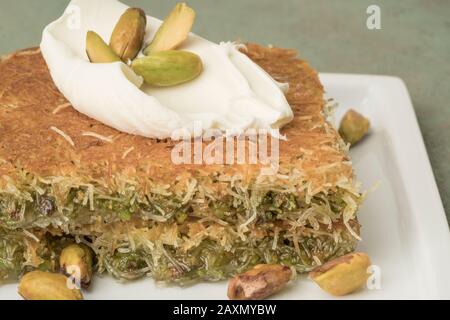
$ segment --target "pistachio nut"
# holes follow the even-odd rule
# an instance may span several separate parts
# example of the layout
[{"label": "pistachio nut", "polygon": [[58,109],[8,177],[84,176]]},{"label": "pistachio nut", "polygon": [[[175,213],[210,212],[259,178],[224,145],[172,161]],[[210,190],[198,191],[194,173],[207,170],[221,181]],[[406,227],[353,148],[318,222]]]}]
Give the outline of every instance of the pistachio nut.
[{"label": "pistachio nut", "polygon": [[185,51],[164,51],[153,53],[145,57],[134,60],[131,65],[136,74],[142,76],[147,84],[160,87],[175,86],[192,80],[199,76],[203,69],[203,65],[199,56],[193,53]]},{"label": "pistachio nut", "polygon": [[93,273],[93,263],[94,255],[91,248],[83,244],[72,244],[62,250],[59,261],[62,274],[73,277],[84,287],[88,287],[91,281]]},{"label": "pistachio nut", "polygon": [[276,265],[262,264],[257,266],[243,274],[237,275],[229,281],[228,288],[228,298],[231,300],[258,300],[263,299],[279,291],[285,287],[292,277],[292,272],[289,267],[281,265]]},{"label": "pistachio nut", "polygon": [[163,51],[176,49],[178,47],[186,40],[193,26],[196,16],[195,11],[184,3],[179,3],[174,8],[158,30],[153,40],[144,51],[144,54],[149,55],[150,53]]},{"label": "pistachio nut", "polygon": [[89,58],[92,63],[109,63],[121,61],[121,60],[114,52],[95,31],[88,31],[86,38],[86,52]]},{"label": "pistachio nut", "polygon": [[38,271],[32,271],[23,276],[20,282],[18,290],[19,294],[26,300],[84,300],[80,290],[76,288],[71,288],[71,282],[67,277],[61,274]]},{"label": "pistachio nut", "polygon": [[128,8],[120,18],[113,31],[110,40],[110,46],[115,53],[117,55],[125,62],[134,59],[138,54],[142,47],[145,34],[147,21],[145,13],[141,8]]},{"label": "pistachio nut", "polygon": [[361,288],[367,281],[370,275],[366,270],[372,265],[369,257],[366,253],[358,252],[346,255],[328,262],[310,272],[309,277],[314,281],[325,291],[335,296],[342,296],[353,292]]},{"label": "pistachio nut", "polygon": [[352,145],[358,142],[368,133],[370,126],[370,121],[359,113],[353,110],[349,110],[345,115],[342,120],[340,125],[339,132],[344,141]]}]

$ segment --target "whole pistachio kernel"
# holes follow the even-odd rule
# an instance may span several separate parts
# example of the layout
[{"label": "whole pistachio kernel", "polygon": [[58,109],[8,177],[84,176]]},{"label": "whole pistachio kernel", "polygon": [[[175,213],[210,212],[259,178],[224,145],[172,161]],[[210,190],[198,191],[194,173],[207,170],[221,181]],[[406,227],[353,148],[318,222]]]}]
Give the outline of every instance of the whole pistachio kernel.
[{"label": "whole pistachio kernel", "polygon": [[344,141],[352,145],[358,142],[363,139],[368,132],[370,128],[370,121],[359,113],[353,110],[349,110],[345,115],[342,120],[340,125],[339,132]]},{"label": "whole pistachio kernel", "polygon": [[92,31],[88,31],[86,38],[86,52],[89,59],[91,63],[110,63],[117,62],[121,61],[121,60],[96,32]]},{"label": "whole pistachio kernel", "polygon": [[188,37],[195,21],[196,15],[195,11],[184,3],[178,3],[172,10],[170,14],[166,18],[158,30],[152,42],[145,48],[144,53],[146,55],[157,52],[177,49]]},{"label": "whole pistachio kernel", "polygon": [[323,290],[335,296],[341,296],[349,294],[359,289],[365,285],[370,275],[368,272],[368,268],[372,265],[369,257],[366,253],[356,252],[341,257],[328,262],[310,272],[309,278],[316,282]]},{"label": "whole pistachio kernel", "polygon": [[147,20],[145,12],[139,8],[128,8],[120,18],[113,31],[110,40],[110,46],[115,53],[120,57],[122,61],[127,62],[134,59],[138,54],[142,47],[146,30]]},{"label": "whole pistachio kernel", "polygon": [[287,266],[276,264],[260,264],[245,273],[236,276],[229,281],[228,288],[228,298],[231,300],[260,300],[268,297],[280,291],[286,286],[293,276],[291,269]]},{"label": "whole pistachio kernel", "polygon": [[131,66],[135,73],[143,77],[144,81],[148,84],[153,86],[162,87],[174,86],[191,81],[198,77],[203,72],[203,64],[201,58],[196,54],[186,51],[178,51],[173,50],[169,51],[164,51],[153,53],[147,56],[140,58],[134,60]]},{"label": "whole pistachio kernel", "polygon": [[83,296],[80,290],[71,286],[74,286],[68,278],[61,274],[38,271],[33,271],[24,275],[19,283],[18,292],[25,300],[83,300]]},{"label": "whole pistachio kernel", "polygon": [[80,279],[77,279],[83,287],[88,287],[91,281],[93,273],[93,261],[94,255],[91,248],[83,244],[72,244],[62,250],[59,261],[60,263],[61,272],[66,275],[74,277]]}]

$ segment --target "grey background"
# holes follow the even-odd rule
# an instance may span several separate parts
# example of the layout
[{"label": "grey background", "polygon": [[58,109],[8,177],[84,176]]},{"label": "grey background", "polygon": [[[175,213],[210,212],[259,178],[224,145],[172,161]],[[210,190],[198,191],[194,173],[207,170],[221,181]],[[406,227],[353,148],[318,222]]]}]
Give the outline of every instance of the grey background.
[{"label": "grey background", "polygon": [[[450,0],[398,0],[394,1],[366,0],[189,0],[189,4],[197,10],[198,16],[194,31],[212,41],[231,40],[244,40],[298,49],[305,58],[320,71],[331,72],[382,74],[399,76],[405,81],[410,91],[447,214],[450,219],[450,62]],[[59,16],[68,4],[69,0],[0,0],[0,54],[39,44],[43,27]],[[142,7],[151,15],[163,18],[177,1],[169,0],[123,0],[129,5]],[[370,31],[366,28],[366,9],[371,4],[378,4],[382,10],[382,30]]]}]

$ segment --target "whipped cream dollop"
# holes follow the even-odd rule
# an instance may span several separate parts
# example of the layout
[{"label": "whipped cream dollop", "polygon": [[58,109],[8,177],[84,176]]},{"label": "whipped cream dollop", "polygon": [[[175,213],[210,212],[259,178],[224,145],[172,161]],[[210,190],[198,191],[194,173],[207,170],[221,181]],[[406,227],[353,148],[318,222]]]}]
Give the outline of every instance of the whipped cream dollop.
[{"label": "whipped cream dollop", "polygon": [[[89,62],[86,52],[86,33],[90,30],[97,32],[107,43],[118,20],[128,7],[116,0],[72,0],[61,18],[45,27],[41,44],[41,50],[55,84],[76,110],[107,125],[124,132],[152,138],[170,138],[174,133],[184,129],[192,132],[194,125],[203,129],[214,129],[234,131],[252,128],[263,129],[278,129],[293,119],[293,114],[284,94],[285,85],[278,83],[261,68],[239,51],[239,47],[232,43],[223,43],[219,45],[192,34],[180,49],[193,52],[200,56],[204,65],[204,72],[195,80],[175,87],[159,88],[145,85],[142,78],[134,73],[132,69],[124,63],[94,64]],[[154,17],[148,17],[145,44],[151,41],[162,22]]]}]

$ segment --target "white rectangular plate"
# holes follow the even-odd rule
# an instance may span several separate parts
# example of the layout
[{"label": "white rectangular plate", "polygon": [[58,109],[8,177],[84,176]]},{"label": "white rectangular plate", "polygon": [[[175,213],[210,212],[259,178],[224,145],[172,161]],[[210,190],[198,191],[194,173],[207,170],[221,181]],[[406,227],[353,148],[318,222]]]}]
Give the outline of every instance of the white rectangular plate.
[{"label": "white rectangular plate", "polygon": [[[450,299],[450,232],[409,95],[405,86],[400,79],[390,77],[331,74],[322,74],[321,78],[329,97],[333,97],[339,104],[336,114],[336,121],[349,109],[353,108],[371,119],[372,127],[370,135],[351,150],[356,173],[364,188],[369,189],[379,181],[378,189],[370,193],[359,215],[362,226],[362,241],[358,250],[367,252],[378,269],[376,280],[380,280],[379,288],[367,288],[344,298],[351,299]],[[85,295],[85,299],[226,299],[227,283],[200,284],[186,288],[157,286],[152,280],[142,280],[127,284],[122,284],[108,277],[96,278],[92,287]],[[330,299],[331,297],[302,275],[299,280],[291,284],[288,289],[277,295],[274,299]],[[19,299],[16,284],[0,286],[0,299]]]}]

